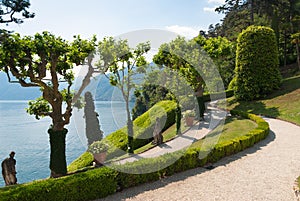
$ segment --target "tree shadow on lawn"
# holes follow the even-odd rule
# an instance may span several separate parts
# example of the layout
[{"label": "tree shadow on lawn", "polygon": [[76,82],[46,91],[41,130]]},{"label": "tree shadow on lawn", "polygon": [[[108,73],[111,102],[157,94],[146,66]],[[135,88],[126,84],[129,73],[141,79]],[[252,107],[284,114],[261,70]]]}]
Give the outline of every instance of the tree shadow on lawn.
[{"label": "tree shadow on lawn", "polygon": [[[260,100],[250,101],[237,101],[236,99],[232,99],[228,101],[229,105],[235,105],[233,109],[238,110],[245,111],[260,115],[264,115],[270,117],[276,118],[280,115],[278,107],[267,107],[264,102],[265,101],[271,100],[281,96],[286,95],[293,92],[297,93],[296,90],[300,90],[300,76],[295,77],[291,78],[285,80],[279,90],[274,91],[273,93],[264,98]],[[287,96],[287,100],[285,101],[289,101]]]},{"label": "tree shadow on lawn", "polygon": [[279,90],[274,91],[272,94],[268,95],[265,99],[269,99],[276,98],[276,97],[290,93],[298,89],[300,89],[300,76],[295,77],[289,78],[284,80]]},{"label": "tree shadow on lawn", "polygon": [[[246,112],[269,117],[277,118],[280,114],[278,107],[267,107],[266,104],[260,101],[251,101],[247,102],[245,101],[241,101],[239,102],[235,102],[237,105],[232,109],[235,110],[244,111]],[[234,102],[236,100],[232,100],[230,104],[234,104]]]},{"label": "tree shadow on lawn", "polygon": [[[102,199],[96,200],[99,201],[108,201],[112,200],[119,201],[131,198],[136,196],[147,191],[152,191],[159,188],[162,188],[172,183],[182,181],[188,178],[189,177],[204,173],[208,171],[213,171],[203,168],[204,167],[201,167],[179,173],[169,177],[160,180],[155,182],[143,184],[139,186],[133,187],[114,194]],[[243,151],[233,155],[224,158],[212,165],[215,169],[216,168],[220,166],[227,166],[227,165],[248,155],[251,154],[255,153],[263,148],[273,141],[274,141],[276,137],[274,133],[271,130],[269,134],[265,140],[259,142],[252,147],[249,148]]]}]

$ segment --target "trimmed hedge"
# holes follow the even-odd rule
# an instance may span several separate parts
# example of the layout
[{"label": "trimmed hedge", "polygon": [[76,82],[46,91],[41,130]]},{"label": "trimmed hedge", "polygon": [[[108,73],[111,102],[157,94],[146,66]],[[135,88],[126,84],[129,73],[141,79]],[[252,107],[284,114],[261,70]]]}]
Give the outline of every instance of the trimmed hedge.
[{"label": "trimmed hedge", "polygon": [[[153,137],[153,132],[155,124],[155,119],[158,118],[165,120],[165,124],[162,126],[164,131],[175,123],[176,115],[176,110],[177,106],[175,101],[161,101],[153,106],[152,108],[145,113],[134,120],[134,134],[133,145],[134,149],[139,148],[147,144],[152,141]],[[126,151],[127,147],[128,138],[127,137],[127,127],[123,127],[123,128],[116,131],[106,137],[101,141],[110,145],[109,149],[107,153],[107,160],[124,155]],[[68,171],[74,171],[88,166],[92,163],[93,159],[92,154],[85,152],[78,158],[69,165]]]},{"label": "trimmed hedge", "polygon": [[260,98],[264,97],[274,90],[279,89],[281,82],[281,75],[279,69],[279,61],[278,48],[274,31],[271,28],[262,26],[250,26],[240,34],[237,40],[236,67],[235,71],[236,75],[233,81],[230,85],[231,88],[234,88],[235,92],[235,97],[240,100],[251,100]]},{"label": "trimmed hedge", "polygon": [[117,186],[117,172],[105,167],[94,170],[91,170],[87,172],[73,175],[56,179],[50,179],[32,182],[27,184],[25,184],[9,187],[4,188],[0,190],[0,200],[3,201],[67,201],[82,201],[93,200],[101,197],[105,197],[116,192]]},{"label": "trimmed hedge", "polygon": [[[107,195],[112,194],[121,189],[136,186],[140,184],[158,180],[163,177],[172,175],[176,173],[203,166],[210,162],[215,162],[226,156],[232,155],[245,149],[266,138],[269,132],[269,125],[261,118],[255,115],[237,111],[231,111],[231,115],[238,115],[252,120],[256,122],[258,126],[245,135],[228,141],[218,142],[214,148],[208,154],[208,150],[202,147],[190,148],[161,156],[156,158],[146,159],[142,159],[135,162],[116,166],[125,170],[137,171],[141,170],[148,171],[152,173],[142,174],[128,174],[110,169],[106,167],[92,170],[57,179],[51,179],[10,187],[0,189],[0,200],[6,201],[9,200],[33,200],[38,201],[51,200],[70,200],[74,201],[89,200],[106,197]],[[167,167],[163,166],[171,161],[176,161]],[[152,171],[158,169],[157,171],[151,172]]]},{"label": "trimmed hedge", "polygon": [[228,98],[229,98],[233,96],[234,96],[234,90],[226,90],[225,92],[211,93],[209,94],[205,94],[203,97],[205,102],[208,102],[220,99],[221,98],[225,98],[224,95],[224,93],[225,93],[227,99]]}]

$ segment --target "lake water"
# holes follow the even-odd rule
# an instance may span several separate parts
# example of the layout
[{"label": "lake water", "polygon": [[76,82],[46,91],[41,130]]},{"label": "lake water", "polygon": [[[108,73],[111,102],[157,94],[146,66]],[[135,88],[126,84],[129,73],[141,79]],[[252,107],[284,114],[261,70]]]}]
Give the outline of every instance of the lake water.
[{"label": "lake water", "polygon": [[[18,183],[23,183],[39,179],[47,178],[50,174],[49,165],[49,158],[50,154],[49,143],[49,137],[47,130],[51,123],[51,119],[47,117],[40,120],[37,120],[32,116],[26,113],[27,101],[0,101],[0,157],[1,161],[7,157],[12,150],[16,152],[15,158],[17,161],[17,173]],[[81,110],[74,109],[71,123],[67,127],[69,131],[67,135],[66,144],[66,151],[67,163],[69,164],[86,150],[85,126],[83,116],[83,111]],[[103,130],[105,135],[109,134],[114,131],[122,127],[126,124],[126,112],[123,102],[96,102],[96,110],[100,116],[99,118],[101,126],[101,130]],[[5,185],[2,177],[0,180],[0,187]],[[131,107],[134,105],[131,102]]]}]

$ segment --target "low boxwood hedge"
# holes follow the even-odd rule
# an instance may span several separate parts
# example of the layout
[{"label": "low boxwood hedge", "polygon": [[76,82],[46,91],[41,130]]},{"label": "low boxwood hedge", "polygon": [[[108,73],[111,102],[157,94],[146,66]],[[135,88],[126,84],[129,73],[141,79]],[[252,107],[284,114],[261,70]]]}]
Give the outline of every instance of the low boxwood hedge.
[{"label": "low boxwood hedge", "polygon": [[[269,125],[261,118],[255,115],[237,111],[231,111],[231,115],[238,115],[252,120],[256,122],[258,126],[245,135],[230,140],[219,142],[210,150],[204,147],[194,147],[163,155],[159,157],[139,160],[135,162],[116,166],[112,169],[105,167],[92,170],[82,173],[56,179],[49,179],[0,189],[0,200],[6,201],[23,200],[25,201],[30,200],[40,201],[49,200],[70,200],[74,201],[89,200],[106,197],[107,195],[112,194],[121,189],[135,186],[140,184],[157,180],[165,176],[169,176],[176,173],[203,166],[208,163],[217,161],[226,156],[232,155],[245,149],[266,138],[269,132]],[[143,170],[142,172],[149,170],[147,174],[126,174],[130,170],[131,172]],[[171,161],[175,161],[170,166],[163,167]],[[126,171],[120,172],[115,169],[121,169]]]},{"label": "low boxwood hedge", "polygon": [[[161,101],[153,106],[152,108],[145,113],[134,120],[134,136],[133,145],[134,149],[139,148],[147,144],[152,141],[154,127],[156,118],[159,118],[165,121],[163,132],[175,123],[175,113],[177,105],[174,101]],[[128,143],[127,134],[127,126],[114,132],[109,135],[103,139],[103,142],[111,145],[107,153],[107,160],[120,156],[124,154],[127,148],[127,141]],[[68,171],[75,171],[90,165],[94,159],[91,153],[85,152],[78,158],[69,165]]]},{"label": "low boxwood hedge", "polygon": [[117,188],[117,177],[118,173],[112,169],[106,168],[101,168],[82,173],[56,179],[48,179],[10,187],[7,187],[0,190],[0,200],[3,201],[83,201],[92,200],[96,199],[100,197],[106,197],[107,195],[115,193]]},{"label": "low boxwood hedge", "polygon": [[[228,98],[233,96],[234,94],[234,90],[226,90],[225,92],[221,92],[215,93],[204,94],[204,96],[203,97],[205,102],[208,102],[220,99],[221,98]],[[226,97],[223,96],[226,95]]]}]

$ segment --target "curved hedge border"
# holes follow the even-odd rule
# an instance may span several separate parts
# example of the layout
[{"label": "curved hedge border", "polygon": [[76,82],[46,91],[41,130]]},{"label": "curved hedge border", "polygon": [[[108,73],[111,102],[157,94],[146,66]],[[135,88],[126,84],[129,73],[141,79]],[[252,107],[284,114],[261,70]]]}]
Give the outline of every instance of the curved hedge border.
[{"label": "curved hedge border", "polygon": [[[133,145],[134,149],[139,148],[147,144],[152,141],[154,127],[156,118],[165,119],[165,124],[163,130],[164,131],[175,123],[175,119],[177,104],[173,101],[161,101],[153,106],[152,108],[134,120],[134,134]],[[107,158],[108,160],[122,155],[126,152],[128,139],[127,136],[127,127],[123,127],[123,128],[116,131],[112,133],[103,139],[103,142],[111,145],[107,153]],[[68,171],[75,171],[82,168],[89,166],[93,160],[93,156],[89,152],[85,152],[69,165]]]},{"label": "curved hedge border", "polygon": [[57,179],[51,179],[0,189],[0,201],[7,201],[28,200],[42,201],[46,200],[51,201],[62,200],[69,201],[76,201],[91,200],[105,197],[116,192],[121,189],[136,186],[140,184],[157,180],[165,176],[172,175],[176,173],[203,166],[210,162],[215,162],[226,156],[234,154],[243,150],[266,138],[269,132],[269,125],[261,118],[255,115],[237,111],[231,111],[231,115],[238,115],[252,120],[256,122],[259,126],[245,135],[228,142],[217,144],[208,155],[200,159],[198,156],[208,152],[199,148],[191,148],[164,155],[156,158],[146,159],[142,159],[135,162],[122,165],[123,168],[150,170],[161,166],[168,161],[181,156],[176,162],[169,166],[158,171],[146,174],[128,174],[110,169],[106,167],[92,170]]}]

